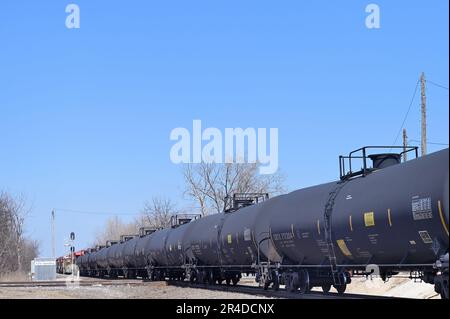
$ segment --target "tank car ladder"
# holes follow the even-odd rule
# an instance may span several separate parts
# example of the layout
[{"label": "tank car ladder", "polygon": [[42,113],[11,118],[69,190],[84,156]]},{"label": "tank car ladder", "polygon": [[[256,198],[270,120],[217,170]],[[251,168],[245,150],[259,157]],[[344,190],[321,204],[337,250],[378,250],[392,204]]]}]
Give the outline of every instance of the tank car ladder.
[{"label": "tank car ladder", "polygon": [[332,239],[332,225],[331,221],[335,200],[342,188],[346,185],[347,181],[344,181],[339,183],[339,184],[333,191],[329,193],[329,197],[327,202],[325,206],[324,223],[325,227],[325,238],[327,246],[328,251],[328,255],[334,284],[338,286],[345,284],[345,282],[342,282],[344,278],[341,277],[337,266],[337,260],[334,245]]}]

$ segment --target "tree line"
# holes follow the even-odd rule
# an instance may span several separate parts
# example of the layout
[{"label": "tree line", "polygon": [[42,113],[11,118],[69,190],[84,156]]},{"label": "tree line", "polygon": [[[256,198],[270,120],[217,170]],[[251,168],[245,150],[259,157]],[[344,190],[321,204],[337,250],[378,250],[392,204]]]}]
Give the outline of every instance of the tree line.
[{"label": "tree line", "polygon": [[26,237],[24,227],[28,212],[25,208],[23,197],[15,197],[5,192],[0,192],[0,275],[16,272],[22,272],[30,270],[31,261],[38,255],[39,247],[38,242]]},{"label": "tree line", "polygon": [[155,196],[149,201],[145,203],[138,217],[128,223],[123,222],[116,216],[109,218],[102,228],[98,230],[93,245],[103,245],[109,240],[119,240],[121,235],[136,235],[141,227],[160,228],[170,227],[172,216],[185,213],[195,213],[204,216],[217,213],[221,213],[231,205],[230,198],[236,193],[267,193],[271,196],[282,194],[286,191],[284,184],[285,177],[279,170],[276,174],[264,175],[259,174],[259,163],[230,163],[220,164],[203,162],[198,164],[186,164],[182,171],[184,182],[183,196],[192,205],[188,207],[180,208],[173,200],[164,196]]}]

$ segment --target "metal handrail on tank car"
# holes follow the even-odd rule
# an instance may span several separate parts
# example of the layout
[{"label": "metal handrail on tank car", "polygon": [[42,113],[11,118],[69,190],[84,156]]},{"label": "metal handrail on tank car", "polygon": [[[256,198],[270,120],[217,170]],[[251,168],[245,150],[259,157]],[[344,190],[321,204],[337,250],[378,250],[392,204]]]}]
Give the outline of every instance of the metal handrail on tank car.
[{"label": "metal handrail on tank car", "polygon": [[[366,146],[359,149],[350,152],[348,156],[339,156],[340,179],[343,180],[362,175],[365,176],[373,170],[372,168],[368,168],[367,162],[368,154],[367,149],[401,149],[405,150],[397,154],[400,156],[413,151],[415,152],[415,157],[418,158],[418,147],[416,146]],[[352,172],[352,159],[363,159],[363,167],[360,171]],[[348,173],[346,173],[345,163],[348,159],[349,169]],[[362,156],[354,156],[353,154],[360,153],[358,152],[362,152]]]},{"label": "metal handrail on tank car", "polygon": [[175,214],[177,215],[172,215],[170,221],[171,228],[175,228],[185,224],[187,224],[195,220],[202,218],[202,215],[200,214]]},{"label": "metal handrail on tank car", "polygon": [[[225,203],[224,208],[224,213],[231,213],[236,211],[242,208],[261,203],[269,199],[269,193],[234,193],[232,197],[228,195],[224,198]],[[231,204],[229,203],[231,198]]]}]

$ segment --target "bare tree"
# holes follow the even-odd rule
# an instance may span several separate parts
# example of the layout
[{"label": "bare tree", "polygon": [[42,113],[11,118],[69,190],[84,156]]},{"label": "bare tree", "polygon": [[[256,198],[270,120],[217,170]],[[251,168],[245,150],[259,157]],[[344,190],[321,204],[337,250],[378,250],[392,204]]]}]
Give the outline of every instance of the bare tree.
[{"label": "bare tree", "polygon": [[208,180],[205,176],[210,172],[211,168],[207,167],[204,164],[200,167],[189,164],[184,167],[183,174],[184,179],[187,186],[184,194],[190,198],[198,205],[197,207],[202,216],[206,216],[209,212],[208,201],[209,198],[207,194],[210,188]]},{"label": "bare tree", "polygon": [[22,271],[23,266],[22,261],[22,249],[25,244],[25,239],[23,238],[24,232],[24,228],[25,218],[28,212],[24,210],[24,201],[23,197],[22,197],[12,201],[11,205],[14,227],[13,226],[14,232],[14,236],[16,240],[15,243],[15,247],[17,254],[17,263],[18,271]]},{"label": "bare tree", "polygon": [[31,267],[31,261],[37,257],[39,253],[39,246],[40,246],[38,241],[30,239],[31,238],[25,238],[22,242],[21,252],[22,256],[22,262],[23,260],[22,269],[24,271],[29,271]]},{"label": "bare tree", "polygon": [[2,191],[0,194],[0,273],[5,273],[18,271],[22,271],[25,269],[24,264],[28,267],[30,262],[38,253],[38,245],[36,242],[32,244],[31,240],[24,237],[24,225],[28,213],[25,209],[23,196],[19,197],[14,197]]},{"label": "bare tree", "polygon": [[15,253],[13,249],[15,245],[14,230],[14,219],[11,207],[12,198],[7,194],[2,192],[0,195],[0,273],[15,271],[14,266]]},{"label": "bare tree", "polygon": [[283,185],[284,181],[284,176],[280,173],[269,175],[260,175],[258,172],[260,164],[238,163],[214,164],[202,163],[198,164],[187,164],[184,168],[183,173],[186,185],[185,195],[196,203],[198,209],[203,216],[212,213],[219,213],[224,211],[226,204],[226,198],[236,193],[269,193],[271,196],[283,193],[285,189]]},{"label": "bare tree", "polygon": [[170,199],[158,197],[154,197],[150,202],[146,202],[137,223],[142,227],[163,228],[170,227],[171,217],[179,213],[174,203]]},{"label": "bare tree", "polygon": [[120,235],[133,235],[138,234],[140,227],[165,228],[170,226],[171,217],[179,212],[175,207],[175,204],[169,199],[154,197],[151,201],[145,203],[140,215],[133,221],[128,223],[123,221],[116,216],[109,218],[101,229],[97,231],[93,246],[100,245],[104,245],[109,240],[120,240]]},{"label": "bare tree", "polygon": [[110,218],[106,221],[105,226],[99,231],[97,231],[96,237],[94,245],[104,245],[109,240],[120,240],[120,236],[125,235],[132,235],[137,234],[136,224],[134,222],[126,223],[121,220],[116,216]]}]

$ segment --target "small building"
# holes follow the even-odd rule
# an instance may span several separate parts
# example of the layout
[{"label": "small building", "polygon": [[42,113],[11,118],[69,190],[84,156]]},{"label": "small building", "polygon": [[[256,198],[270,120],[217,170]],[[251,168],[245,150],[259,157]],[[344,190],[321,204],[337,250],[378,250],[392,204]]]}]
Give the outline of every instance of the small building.
[{"label": "small building", "polygon": [[56,280],[56,262],[55,258],[35,258],[31,263],[31,275],[33,281],[51,281]]}]

